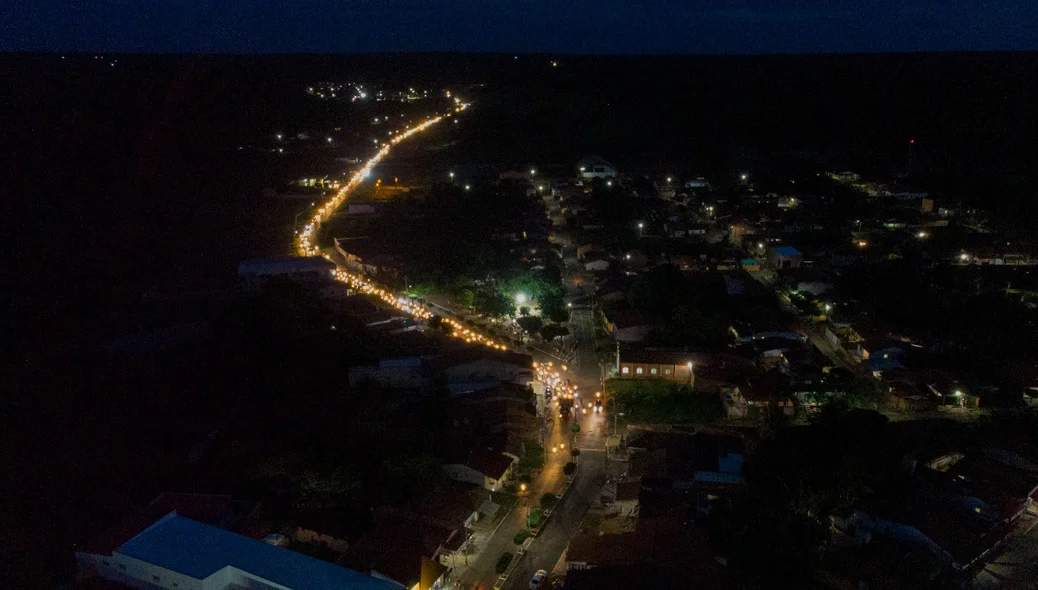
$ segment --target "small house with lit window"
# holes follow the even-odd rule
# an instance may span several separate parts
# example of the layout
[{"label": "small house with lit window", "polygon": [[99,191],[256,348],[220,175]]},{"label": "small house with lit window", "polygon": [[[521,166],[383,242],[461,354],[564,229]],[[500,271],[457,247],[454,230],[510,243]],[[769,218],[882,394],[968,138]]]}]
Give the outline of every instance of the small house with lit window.
[{"label": "small house with lit window", "polygon": [[619,365],[618,376],[622,378],[658,378],[694,384],[694,358],[688,353],[675,351],[653,350],[642,350],[638,351],[626,351],[621,354]]}]

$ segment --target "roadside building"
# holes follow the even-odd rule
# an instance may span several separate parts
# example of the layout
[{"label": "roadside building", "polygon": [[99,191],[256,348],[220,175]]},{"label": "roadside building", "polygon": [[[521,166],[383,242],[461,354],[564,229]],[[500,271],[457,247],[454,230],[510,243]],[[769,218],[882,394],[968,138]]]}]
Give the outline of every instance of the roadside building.
[{"label": "roadside building", "polygon": [[505,453],[491,451],[484,448],[478,448],[471,451],[465,461],[445,465],[444,470],[448,477],[457,481],[472,483],[481,486],[490,491],[500,491],[511,475],[518,460],[517,456]]},{"label": "roadside building", "polygon": [[772,268],[776,270],[782,270],[799,268],[803,262],[803,254],[793,246],[777,246],[770,249],[768,261]]},{"label": "roadside building", "polygon": [[612,312],[606,318],[606,329],[618,342],[640,342],[657,326],[647,320],[636,309],[628,308]]},{"label": "roadside building", "polygon": [[320,256],[312,256],[306,257],[291,256],[281,257],[245,260],[238,265],[238,276],[244,280],[247,286],[259,286],[274,278],[285,278],[300,282],[312,284],[326,284],[332,280],[336,267],[334,263]]},{"label": "roadside building", "polygon": [[430,361],[430,370],[435,374],[441,373],[446,376],[451,391],[455,393],[483,389],[503,383],[513,383],[526,386],[534,382],[533,361],[531,356],[510,351],[495,351],[485,347],[467,346],[448,352],[437,358]]},{"label": "roadside building", "polygon": [[617,175],[617,168],[600,156],[589,156],[582,159],[578,164],[578,170],[581,178],[586,179],[600,178],[605,179],[615,178]]},{"label": "roadside building", "polygon": [[439,561],[441,553],[451,546],[456,538],[463,538],[465,534],[456,529],[416,519],[389,509],[378,510],[370,531],[360,537],[338,561],[346,567],[369,573],[371,577],[394,589],[431,588],[442,586],[450,569]]},{"label": "roadside building", "polygon": [[694,385],[693,355],[679,351],[646,349],[643,350],[622,351],[620,356],[618,376],[628,378],[660,378]]},{"label": "roadside building", "polygon": [[183,517],[172,511],[108,553],[100,554],[77,552],[76,557],[81,574],[95,573],[108,580],[131,587],[194,590],[230,590],[253,587],[303,589],[320,588],[395,589],[394,585],[359,572]]},{"label": "roadside building", "polygon": [[349,383],[352,388],[368,384],[372,384],[382,388],[399,389],[416,389],[421,387],[425,380],[424,362],[421,356],[400,358],[380,359],[377,364],[371,365],[354,366],[349,369]]}]

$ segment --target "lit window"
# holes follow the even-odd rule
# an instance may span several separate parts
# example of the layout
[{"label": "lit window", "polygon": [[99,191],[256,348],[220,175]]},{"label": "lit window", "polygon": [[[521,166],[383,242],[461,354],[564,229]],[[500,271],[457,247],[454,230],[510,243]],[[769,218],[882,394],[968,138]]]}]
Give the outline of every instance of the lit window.
[{"label": "lit window", "polygon": [[624,374],[628,374],[629,372],[629,367],[623,367],[622,369],[622,373]]},{"label": "lit window", "polygon": [[657,370],[656,368],[652,368],[650,371],[650,373],[654,375],[657,374]]},{"label": "lit window", "polygon": [[641,368],[637,368],[636,371],[637,374],[641,374],[643,373],[643,369]]},{"label": "lit window", "polygon": [[665,375],[671,375],[672,371],[670,369],[666,369],[665,371]]}]

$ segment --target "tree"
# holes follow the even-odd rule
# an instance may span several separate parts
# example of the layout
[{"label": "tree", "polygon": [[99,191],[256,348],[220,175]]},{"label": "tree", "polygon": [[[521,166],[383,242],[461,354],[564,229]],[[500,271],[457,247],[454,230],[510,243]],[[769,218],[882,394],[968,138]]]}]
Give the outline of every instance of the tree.
[{"label": "tree", "polygon": [[536,316],[525,316],[520,318],[516,321],[519,325],[527,334],[532,335],[537,334],[544,324],[541,318]]},{"label": "tree", "polygon": [[513,558],[513,554],[508,552],[504,552],[500,557],[495,566],[495,572],[499,574],[503,574],[507,569]]},{"label": "tree", "polygon": [[540,329],[539,333],[542,339],[543,339],[547,342],[552,342],[556,337],[565,336],[569,334],[569,330],[566,326],[562,326],[558,324],[545,324]]},{"label": "tree", "polygon": [[541,496],[539,503],[542,509],[545,510],[549,510],[555,506],[558,502],[558,497],[555,495],[550,493],[546,493]]},{"label": "tree", "polygon": [[477,311],[492,318],[499,318],[511,315],[514,311],[512,301],[495,288],[482,289],[475,294],[473,304]]}]

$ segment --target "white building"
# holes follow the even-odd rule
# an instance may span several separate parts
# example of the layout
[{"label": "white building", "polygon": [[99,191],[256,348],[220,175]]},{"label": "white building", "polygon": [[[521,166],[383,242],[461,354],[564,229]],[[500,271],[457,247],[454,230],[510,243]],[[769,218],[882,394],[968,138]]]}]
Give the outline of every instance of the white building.
[{"label": "white building", "polygon": [[605,179],[617,177],[617,169],[610,163],[604,159],[598,156],[588,156],[581,160],[578,165],[580,176],[584,179],[601,178]]},{"label": "white building", "polygon": [[366,590],[399,590],[401,586],[292,551],[183,517],[174,510],[107,554],[76,553],[76,558],[81,577],[97,574],[108,580],[134,588],[163,588],[173,590],[234,590],[240,588],[316,589],[351,588]]}]

